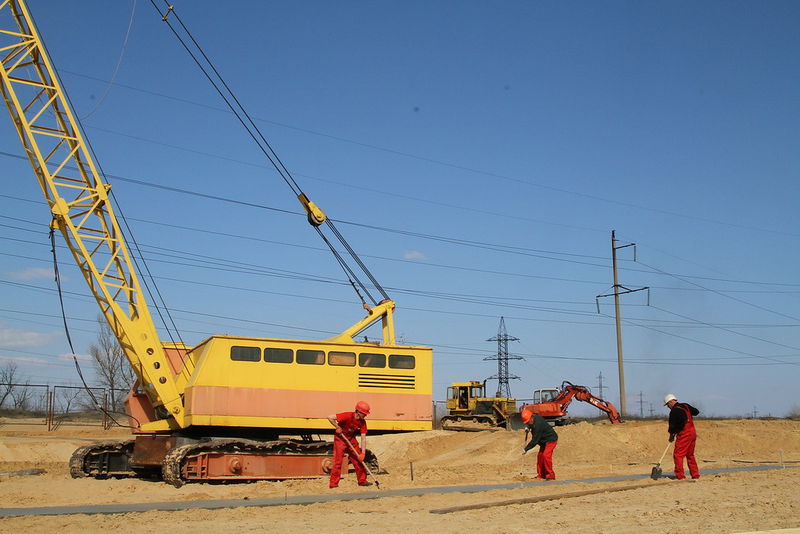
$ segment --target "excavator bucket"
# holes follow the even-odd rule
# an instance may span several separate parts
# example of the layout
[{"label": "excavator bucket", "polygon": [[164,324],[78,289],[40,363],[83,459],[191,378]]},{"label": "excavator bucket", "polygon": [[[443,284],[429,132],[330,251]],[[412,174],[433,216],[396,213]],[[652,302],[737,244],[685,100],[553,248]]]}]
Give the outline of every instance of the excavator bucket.
[{"label": "excavator bucket", "polygon": [[507,417],[506,422],[506,430],[520,430],[525,428],[522,418],[520,413],[514,413]]}]

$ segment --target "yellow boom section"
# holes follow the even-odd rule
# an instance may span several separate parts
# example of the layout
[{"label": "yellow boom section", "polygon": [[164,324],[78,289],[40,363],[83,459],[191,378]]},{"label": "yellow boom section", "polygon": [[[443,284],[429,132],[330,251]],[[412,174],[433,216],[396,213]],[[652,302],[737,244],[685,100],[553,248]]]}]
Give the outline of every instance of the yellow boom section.
[{"label": "yellow boom section", "polygon": [[9,110],[25,150],[53,215],[53,225],[61,232],[102,311],[131,363],[152,404],[168,411],[161,417],[170,417],[169,426],[183,427],[184,413],[181,391],[193,369],[184,367],[177,377],[173,375],[148,309],[122,234],[108,198],[110,186],[101,179],[51,63],[23,0],[0,0],[0,55],[3,98]]}]

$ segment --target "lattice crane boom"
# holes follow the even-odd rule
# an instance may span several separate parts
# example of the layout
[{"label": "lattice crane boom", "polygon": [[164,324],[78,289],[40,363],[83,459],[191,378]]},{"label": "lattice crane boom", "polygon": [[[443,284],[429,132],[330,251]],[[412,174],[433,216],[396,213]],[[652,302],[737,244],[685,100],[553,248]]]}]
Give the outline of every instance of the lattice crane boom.
[{"label": "lattice crane boom", "polygon": [[184,412],[179,383],[191,373],[191,361],[175,373],[157,333],[124,238],[109,198],[110,185],[102,179],[50,59],[23,0],[7,0],[0,2],[0,74],[2,78],[2,94],[27,155],[52,213],[52,226],[60,231],[90,289],[135,371],[154,408],[162,406],[168,413],[169,427],[181,426]]}]

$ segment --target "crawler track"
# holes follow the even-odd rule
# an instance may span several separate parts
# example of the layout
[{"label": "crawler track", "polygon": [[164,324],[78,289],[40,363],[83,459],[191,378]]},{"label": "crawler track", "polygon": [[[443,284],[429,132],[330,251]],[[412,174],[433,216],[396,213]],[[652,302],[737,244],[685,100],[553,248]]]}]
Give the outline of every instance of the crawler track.
[{"label": "crawler track", "polygon": [[[325,476],[329,471],[332,460],[332,443],[322,441],[307,442],[295,440],[258,441],[235,439],[215,439],[210,441],[176,447],[167,453],[162,466],[162,479],[177,488],[190,481],[236,481],[265,479],[310,478]],[[306,458],[320,466],[317,472],[300,471],[296,474],[285,474],[269,468],[261,471],[248,471],[246,465],[248,459],[258,460],[270,457],[275,465],[294,460],[305,463]],[[381,472],[376,458],[372,451],[367,451],[366,464],[375,472]],[[206,460],[215,461],[226,466],[229,470],[223,473],[210,469],[206,469]]]},{"label": "crawler track", "polygon": [[[167,452],[161,465],[160,474],[164,481],[178,488],[188,482],[271,480],[298,478],[314,478],[326,476],[332,464],[332,443],[323,441],[283,440],[263,441],[221,438],[216,438],[174,447]],[[69,468],[72,478],[117,478],[159,475],[151,469],[138,469],[131,464],[135,443],[134,439],[127,440],[98,443],[81,447],[74,451],[69,461]],[[367,449],[365,462],[373,473],[382,473],[375,455]]]},{"label": "crawler track", "polygon": [[126,477],[137,476],[136,472],[131,469],[129,462],[135,440],[127,440],[98,443],[81,447],[74,451],[69,460],[69,468],[72,478],[93,477],[97,478],[116,477]]}]

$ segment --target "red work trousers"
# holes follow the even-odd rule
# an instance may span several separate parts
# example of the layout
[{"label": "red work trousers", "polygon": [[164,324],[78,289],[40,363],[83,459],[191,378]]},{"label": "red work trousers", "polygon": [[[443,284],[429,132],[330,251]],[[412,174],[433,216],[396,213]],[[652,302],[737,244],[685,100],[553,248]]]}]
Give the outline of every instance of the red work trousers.
[{"label": "red work trousers", "polygon": [[341,478],[341,474],[344,454],[347,453],[356,473],[357,482],[361,484],[365,483],[367,478],[366,470],[358,459],[352,457],[353,454],[343,439],[347,439],[356,451],[361,452],[355,437],[351,437],[347,438],[336,435],[333,441],[334,450],[333,459],[333,465],[331,469],[329,486],[333,487],[337,486]]},{"label": "red work trousers", "polygon": [[696,432],[693,426],[684,429],[676,435],[675,444],[673,455],[674,463],[674,472],[677,479],[685,479],[683,463],[685,458],[692,478],[699,478],[699,469],[694,455],[696,440]]},{"label": "red work trousers", "polygon": [[543,479],[555,479],[555,474],[553,468],[552,455],[558,441],[554,441],[539,445],[539,451],[537,457],[537,477]]}]

